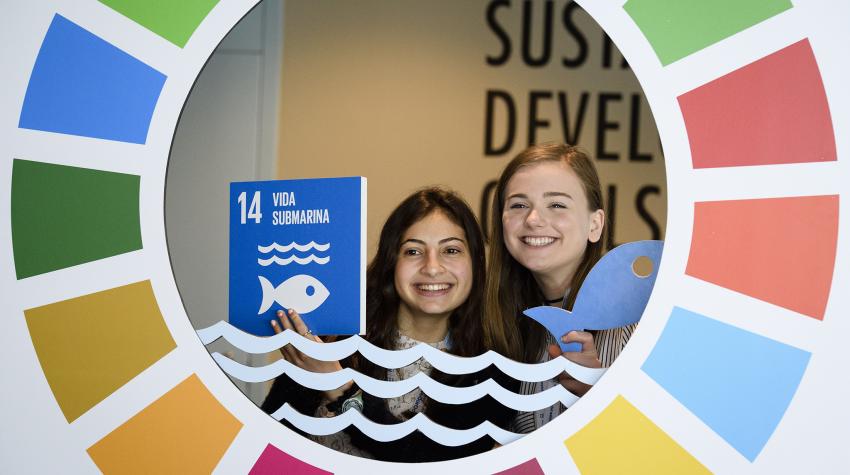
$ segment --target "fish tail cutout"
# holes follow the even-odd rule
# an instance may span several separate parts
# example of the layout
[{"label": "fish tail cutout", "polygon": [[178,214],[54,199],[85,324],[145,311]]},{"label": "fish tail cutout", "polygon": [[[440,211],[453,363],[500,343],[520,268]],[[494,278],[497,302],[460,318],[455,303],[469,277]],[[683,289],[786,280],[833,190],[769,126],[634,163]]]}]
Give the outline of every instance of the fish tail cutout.
[{"label": "fish tail cutout", "polygon": [[258,276],[261,285],[262,293],[262,301],[258,313],[258,315],[262,314],[268,310],[272,305],[275,301],[275,289],[269,280],[262,276]]},{"label": "fish tail cutout", "polygon": [[[580,343],[563,343],[559,339],[558,344],[562,352],[581,352],[582,348]],[[579,330],[582,331],[584,330]]]},{"label": "fish tail cutout", "polygon": [[581,343],[564,343],[560,340],[563,336],[571,331],[577,330],[581,331],[585,328],[576,325],[571,322],[574,316],[571,312],[557,307],[547,306],[540,306],[525,310],[523,314],[543,325],[553,337],[558,344],[562,352],[581,352]]}]

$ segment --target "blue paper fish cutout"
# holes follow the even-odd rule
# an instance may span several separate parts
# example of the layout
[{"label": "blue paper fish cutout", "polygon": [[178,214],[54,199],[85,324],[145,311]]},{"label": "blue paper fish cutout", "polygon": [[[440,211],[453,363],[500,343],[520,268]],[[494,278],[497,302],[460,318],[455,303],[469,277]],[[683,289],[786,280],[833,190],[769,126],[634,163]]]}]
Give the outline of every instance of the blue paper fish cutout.
[{"label": "blue paper fish cutout", "polygon": [[303,315],[308,313],[321,306],[331,293],[324,284],[314,277],[306,274],[300,274],[291,277],[275,288],[269,280],[262,276],[258,276],[262,290],[262,300],[258,315],[264,313],[276,302],[285,308],[290,308]]},{"label": "blue paper fish cutout", "polygon": [[[582,350],[579,343],[564,344],[560,338],[571,331],[602,330],[629,325],[639,321],[647,303],[655,282],[663,248],[663,241],[647,240],[623,244],[606,253],[590,271],[577,295],[572,312],[557,307],[543,306],[527,309],[523,313],[543,325],[555,338],[563,352],[573,352]],[[633,263],[643,255],[652,261],[652,271],[649,275],[641,277],[633,271]]]}]

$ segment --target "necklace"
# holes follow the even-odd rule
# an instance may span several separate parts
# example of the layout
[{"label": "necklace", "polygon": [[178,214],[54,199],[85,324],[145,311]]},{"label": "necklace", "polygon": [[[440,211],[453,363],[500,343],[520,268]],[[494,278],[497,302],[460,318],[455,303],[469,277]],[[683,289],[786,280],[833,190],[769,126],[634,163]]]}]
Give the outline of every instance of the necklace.
[{"label": "necklace", "polygon": [[570,289],[567,289],[563,297],[550,300],[544,298],[545,305],[556,306],[560,307],[565,309],[566,302],[566,298],[570,293]]}]

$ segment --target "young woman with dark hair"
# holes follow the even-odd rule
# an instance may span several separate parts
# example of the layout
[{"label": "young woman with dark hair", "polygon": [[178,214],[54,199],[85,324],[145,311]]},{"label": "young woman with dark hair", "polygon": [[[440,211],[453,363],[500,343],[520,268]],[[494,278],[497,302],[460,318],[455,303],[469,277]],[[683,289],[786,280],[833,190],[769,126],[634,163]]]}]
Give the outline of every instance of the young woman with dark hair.
[{"label": "young woman with dark hair", "polygon": [[[400,350],[424,343],[459,356],[472,357],[485,352],[483,332],[483,296],[485,264],[484,242],[478,223],[468,206],[458,195],[440,188],[426,188],[409,196],[391,213],[381,232],[377,253],[367,270],[367,341],[383,349]],[[421,412],[436,423],[455,429],[470,429],[486,420],[505,428],[514,413],[488,396],[466,405],[443,404],[430,399],[418,389],[401,397],[385,400],[357,390],[352,381],[340,388],[322,393],[302,388],[283,375],[276,380],[263,405],[265,411],[271,413],[287,402],[304,414],[332,416],[342,410],[340,402],[354,398],[362,401],[362,412],[365,417],[381,424],[399,423]],[[447,447],[434,442],[418,431],[393,442],[377,442],[350,426],[344,433],[312,439],[346,453],[390,461],[420,462],[452,459],[493,449],[494,442],[489,436],[459,447]],[[356,354],[341,362],[322,362],[311,358],[290,347],[284,347],[283,354],[291,362],[313,372],[333,372],[347,366],[379,380],[403,380],[423,370],[437,381],[456,387],[473,385],[492,377],[508,388],[512,383],[489,369],[472,375],[454,376],[439,372],[422,359],[404,368],[388,370]],[[295,312],[280,315],[280,324],[272,322],[275,329],[290,328],[310,338],[309,331]]]},{"label": "young woman with dark hair", "polygon": [[[522,315],[523,310],[542,305],[552,305],[571,310],[578,290],[592,267],[601,257],[604,246],[604,228],[606,220],[599,177],[592,159],[576,147],[563,144],[548,143],[529,147],[508,163],[497,183],[492,207],[487,292],[485,307],[485,333],[487,346],[517,361],[537,363],[562,354],[543,326]],[[561,356],[588,367],[607,367],[614,361],[630,337],[634,326],[595,332],[572,332],[560,338],[565,342],[579,342],[583,349],[579,352],[565,353]],[[519,414],[512,430],[518,432],[531,432],[559,414],[564,409],[558,404],[545,410]],[[523,383],[520,392],[526,394],[539,392],[559,383],[576,395],[583,395],[590,387],[563,374],[558,381]]]}]

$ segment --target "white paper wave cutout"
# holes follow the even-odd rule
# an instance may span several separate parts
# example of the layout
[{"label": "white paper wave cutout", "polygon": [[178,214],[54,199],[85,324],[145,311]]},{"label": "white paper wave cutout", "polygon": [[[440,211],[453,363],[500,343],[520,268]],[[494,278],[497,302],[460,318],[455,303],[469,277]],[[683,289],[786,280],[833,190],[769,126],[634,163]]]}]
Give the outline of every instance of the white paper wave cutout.
[{"label": "white paper wave cutout", "polygon": [[397,440],[409,434],[415,430],[419,430],[430,439],[447,446],[458,446],[472,442],[484,436],[488,435],[501,445],[505,445],[522,437],[522,435],[507,431],[487,421],[483,422],[474,428],[463,430],[448,428],[431,421],[422,412],[402,423],[389,425],[376,423],[366,418],[359,412],[355,410],[349,410],[338,416],[330,418],[318,418],[303,415],[287,404],[280,408],[271,415],[278,420],[285,419],[304,432],[316,435],[327,435],[339,432],[352,425],[374,440],[381,442]]},{"label": "white paper wave cutout", "polygon": [[293,242],[287,245],[282,245],[274,242],[266,246],[258,245],[257,249],[261,253],[265,254],[274,251],[283,253],[292,250],[293,248],[300,252],[306,252],[314,249],[321,252],[327,251],[330,247],[330,243],[323,244],[319,244],[312,240],[310,243],[304,245]]},{"label": "white paper wave cutout", "polygon": [[[381,349],[356,335],[335,343],[320,343],[309,340],[291,330],[269,337],[258,337],[244,332],[223,321],[219,322],[197,332],[205,346],[222,337],[238,348],[249,353],[266,353],[291,344],[300,351],[314,358],[327,361],[341,360],[357,351],[372,362],[389,369],[404,367],[424,357],[434,368],[449,374],[470,374],[493,365],[512,378],[523,381],[541,381],[551,379],[565,371],[586,384],[595,384],[606,368],[586,368],[563,358],[556,358],[545,363],[533,364],[518,363],[492,351],[473,358],[458,357],[425,344],[399,351]],[[249,382],[261,382],[286,374],[302,386],[317,390],[334,389],[353,379],[366,393],[383,398],[394,398],[419,388],[430,398],[447,404],[464,404],[489,395],[504,406],[521,411],[538,410],[559,402],[568,407],[579,399],[559,384],[537,394],[523,395],[511,392],[491,379],[472,386],[458,388],[441,384],[422,372],[402,381],[384,381],[375,379],[348,368],[332,373],[312,373],[283,360],[261,367],[248,367],[217,353],[213,353],[213,358],[228,375]],[[487,421],[467,430],[454,429],[435,423],[421,413],[403,423],[392,425],[379,424],[365,418],[360,412],[351,410],[332,418],[317,418],[301,414],[285,403],[271,415],[279,420],[284,419],[302,431],[315,435],[334,434],[352,424],[373,440],[386,442],[399,439],[417,430],[436,442],[449,446],[464,445],[487,435],[504,445],[523,436],[500,428]]]},{"label": "white paper wave cutout", "polygon": [[495,365],[501,372],[519,381],[537,382],[551,379],[565,372],[574,378],[586,384],[594,385],[607,369],[603,368],[587,368],[560,357],[543,363],[531,364],[517,362],[492,351],[471,358],[458,356],[438,350],[430,345],[422,344],[400,351],[386,350],[375,346],[357,335],[332,343],[320,343],[309,340],[291,330],[287,330],[271,337],[259,337],[245,333],[224,321],[219,321],[211,326],[196,332],[205,346],[222,337],[241,351],[256,354],[262,354],[277,350],[290,343],[300,351],[315,359],[326,361],[338,361],[358,351],[361,355],[378,365],[388,369],[401,368],[409,365],[421,358],[425,358],[433,367],[445,373],[458,375],[474,373],[483,369],[490,365]]},{"label": "white paper wave cutout", "polygon": [[279,256],[275,256],[265,259],[258,258],[258,264],[265,267],[271,265],[272,263],[285,266],[294,262],[301,265],[306,265],[312,262],[314,262],[320,265],[326,265],[330,260],[330,256],[318,257],[315,255],[311,254],[306,257],[300,257],[293,255],[286,258],[280,258]]},{"label": "white paper wave cutout", "polygon": [[504,406],[520,411],[535,411],[549,407],[559,402],[569,407],[579,399],[560,385],[556,385],[540,393],[525,395],[518,394],[506,389],[490,378],[473,386],[461,387],[449,386],[436,381],[424,373],[418,373],[412,377],[401,381],[385,381],[376,379],[349,368],[330,373],[314,373],[303,369],[283,359],[262,367],[249,367],[236,362],[217,352],[212,354],[213,358],[227,374],[242,381],[252,383],[267,381],[286,373],[299,385],[315,390],[324,391],[335,389],[352,380],[365,392],[378,398],[396,398],[419,388],[430,398],[446,404],[465,404],[489,395]]}]

